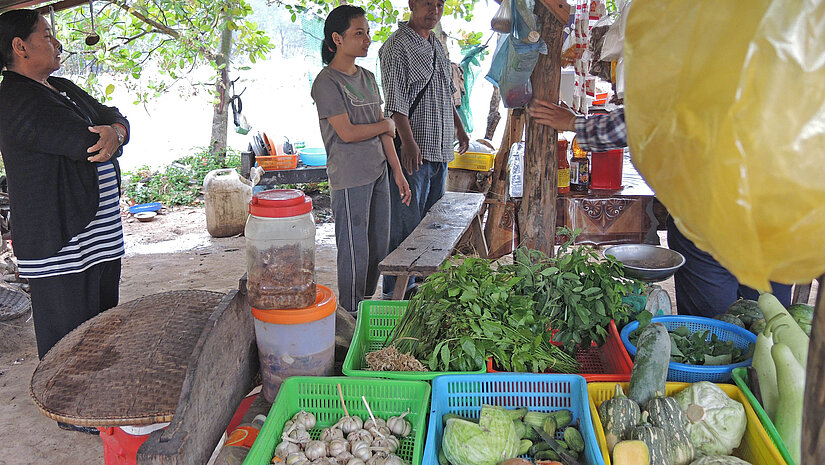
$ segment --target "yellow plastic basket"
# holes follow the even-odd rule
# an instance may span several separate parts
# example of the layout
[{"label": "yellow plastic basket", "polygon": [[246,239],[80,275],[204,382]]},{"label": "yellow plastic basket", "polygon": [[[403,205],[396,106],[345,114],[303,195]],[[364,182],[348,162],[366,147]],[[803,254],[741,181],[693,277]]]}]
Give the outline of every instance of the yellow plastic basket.
[{"label": "yellow plastic basket", "polygon": [[489,171],[494,167],[495,153],[466,152],[462,154],[454,151],[455,159],[447,164],[449,168],[464,169],[478,171]]},{"label": "yellow plastic basket", "polygon": [[[719,383],[718,386],[733,399],[739,402],[744,406],[748,422],[741,444],[732,454],[755,465],[787,465],[780,453],[769,437],[750,404],[740,389],[735,385]],[[604,401],[613,397],[616,383],[588,383],[589,405],[596,435],[605,464],[611,465],[611,460],[607,451],[606,442],[603,427],[598,414],[597,408]],[[667,382],[666,387],[666,395],[670,396],[686,388],[691,383]],[[630,383],[619,383],[626,392]]]}]

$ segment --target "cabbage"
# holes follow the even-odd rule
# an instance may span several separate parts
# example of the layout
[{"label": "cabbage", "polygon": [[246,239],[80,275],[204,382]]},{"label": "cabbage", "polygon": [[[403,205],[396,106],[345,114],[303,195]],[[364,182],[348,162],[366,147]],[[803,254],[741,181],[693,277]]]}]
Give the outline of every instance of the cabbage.
[{"label": "cabbage", "polygon": [[747,425],[747,419],[744,407],[737,401],[730,398],[723,390],[713,383],[702,381],[693,384],[673,396],[679,403],[689,418],[688,431],[692,442],[696,450],[697,457],[704,456],[719,456],[730,455],[735,448],[739,447]]},{"label": "cabbage", "polygon": [[519,441],[512,419],[502,408],[484,405],[481,411],[479,424],[456,418],[448,419],[444,431],[442,439],[442,449],[448,461],[453,465],[495,465],[507,459],[516,457],[519,445]]},{"label": "cabbage", "polygon": [[694,461],[689,465],[752,465],[748,462],[733,456],[706,456]]}]

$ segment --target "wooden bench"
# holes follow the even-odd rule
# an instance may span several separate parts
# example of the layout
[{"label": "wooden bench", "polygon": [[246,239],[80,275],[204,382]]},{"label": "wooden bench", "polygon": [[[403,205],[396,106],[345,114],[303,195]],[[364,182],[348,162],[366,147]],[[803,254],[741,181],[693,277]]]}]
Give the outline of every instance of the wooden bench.
[{"label": "wooden bench", "polygon": [[437,271],[441,265],[451,254],[455,246],[466,232],[472,228],[475,247],[480,256],[487,257],[487,248],[483,233],[482,220],[479,215],[486,199],[483,193],[446,192],[444,196],[434,205],[411,234],[378,265],[382,274],[398,276],[392,296],[393,300],[399,300],[403,298],[409,278],[413,276],[427,276]]}]

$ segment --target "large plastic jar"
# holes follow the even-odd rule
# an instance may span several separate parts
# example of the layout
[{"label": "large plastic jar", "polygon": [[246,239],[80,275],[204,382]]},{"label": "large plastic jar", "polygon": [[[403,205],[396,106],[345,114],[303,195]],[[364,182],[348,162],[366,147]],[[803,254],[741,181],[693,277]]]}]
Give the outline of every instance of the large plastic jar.
[{"label": "large plastic jar", "polygon": [[260,309],[291,309],[311,306],[316,299],[315,278],[315,223],[312,213],[312,200],[301,191],[293,189],[263,191],[254,195],[249,205],[249,217],[245,229],[247,256],[247,290],[251,306]]},{"label": "large plastic jar", "polygon": [[252,186],[250,182],[239,175],[234,168],[211,170],[204,179],[203,186],[204,193],[207,230],[212,237],[224,237],[237,235],[244,231],[248,215],[248,206],[252,196]]},{"label": "large plastic jar", "polygon": [[264,310],[252,307],[263,383],[262,392],[267,401],[273,402],[280,386],[286,378],[297,375],[310,376],[327,376],[333,374],[335,353],[335,313],[337,301],[331,289],[318,284],[314,303],[306,308],[281,310]]}]

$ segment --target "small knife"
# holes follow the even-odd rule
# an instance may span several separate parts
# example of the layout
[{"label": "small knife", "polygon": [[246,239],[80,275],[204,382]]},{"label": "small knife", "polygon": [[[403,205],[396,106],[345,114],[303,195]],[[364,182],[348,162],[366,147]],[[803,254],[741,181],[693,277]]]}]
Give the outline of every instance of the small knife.
[{"label": "small knife", "polygon": [[531,426],[534,430],[551,448],[560,458],[563,463],[567,465],[581,465],[571,454],[561,447],[561,445],[552,437],[542,429],[536,426]]}]

